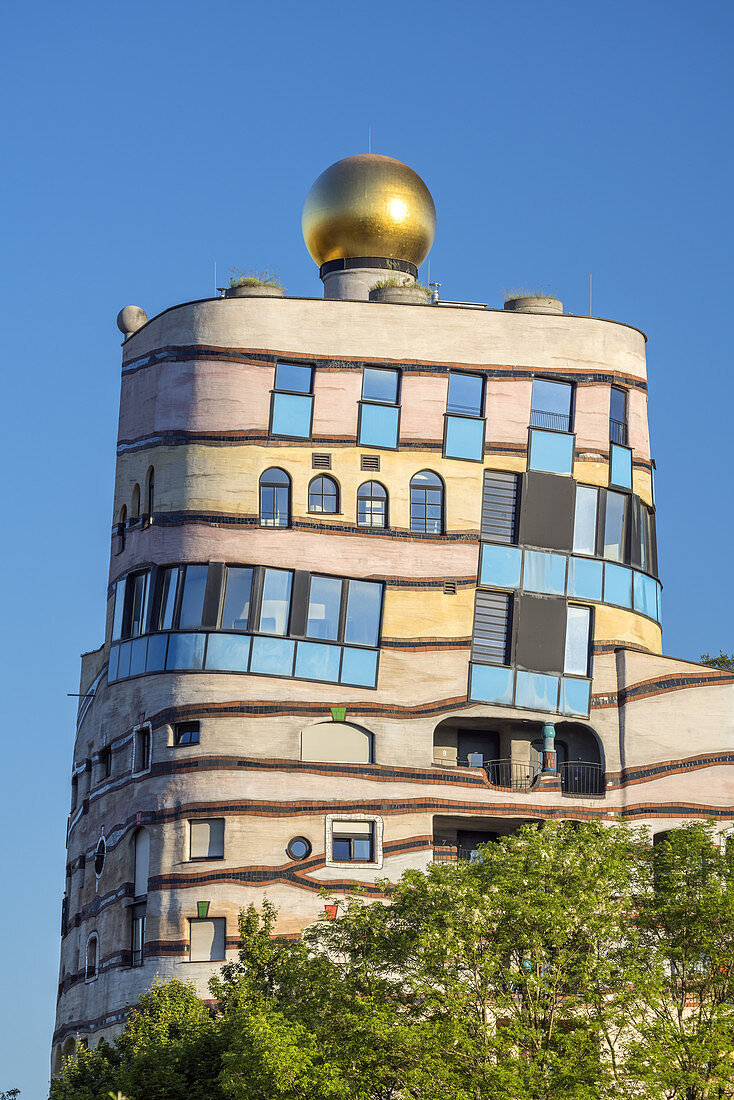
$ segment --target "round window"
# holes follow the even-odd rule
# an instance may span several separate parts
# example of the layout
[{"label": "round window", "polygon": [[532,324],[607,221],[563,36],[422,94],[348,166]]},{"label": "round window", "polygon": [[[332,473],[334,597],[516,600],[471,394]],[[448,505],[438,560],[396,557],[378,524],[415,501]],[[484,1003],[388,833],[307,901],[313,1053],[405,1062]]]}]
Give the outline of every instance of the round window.
[{"label": "round window", "polygon": [[97,877],[101,876],[104,866],[106,854],[106,844],[103,836],[101,837],[98,843],[95,853],[95,858],[94,863],[95,873]]},{"label": "round window", "polygon": [[311,853],[312,849],[311,843],[304,837],[298,836],[291,839],[288,844],[286,850],[288,856],[294,860],[303,860]]}]

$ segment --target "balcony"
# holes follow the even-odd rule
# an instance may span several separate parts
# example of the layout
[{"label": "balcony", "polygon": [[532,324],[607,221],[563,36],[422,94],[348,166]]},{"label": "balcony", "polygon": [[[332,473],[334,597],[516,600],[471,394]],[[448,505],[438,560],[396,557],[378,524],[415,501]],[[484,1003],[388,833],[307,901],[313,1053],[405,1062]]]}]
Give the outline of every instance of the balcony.
[{"label": "balcony", "polygon": [[536,409],[532,409],[530,417],[530,426],[554,430],[564,432],[570,432],[571,417],[569,413],[562,413]]},{"label": "balcony", "polygon": [[526,792],[530,790],[539,772],[539,764],[535,762],[514,762],[508,758],[483,761],[482,765],[487,775],[488,782],[495,787],[516,792]]},{"label": "balcony", "polygon": [[625,422],[610,417],[610,442],[627,446],[628,438],[627,426]]},{"label": "balcony", "polygon": [[562,791],[564,794],[582,797],[604,797],[606,790],[605,772],[602,764],[579,761],[566,761],[559,764]]}]

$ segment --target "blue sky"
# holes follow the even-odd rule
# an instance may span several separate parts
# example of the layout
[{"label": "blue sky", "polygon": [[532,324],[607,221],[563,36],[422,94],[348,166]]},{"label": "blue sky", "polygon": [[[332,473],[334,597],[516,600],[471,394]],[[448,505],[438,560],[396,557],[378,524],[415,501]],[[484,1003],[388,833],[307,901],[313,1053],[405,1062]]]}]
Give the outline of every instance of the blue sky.
[{"label": "blue sky", "polygon": [[732,290],[732,6],[724,2],[561,2],[281,3],[49,3],[6,6],[0,50],[2,174],[3,453],[3,667],[6,674],[3,944],[0,1020],[0,1090],[19,1086],[23,1100],[44,1096],[55,995],[69,777],[80,653],[101,643],[108,559],[120,361],[116,314],[125,303],[141,304],[148,313],[212,292],[214,269],[274,267],[292,294],[319,296],[322,288],[299,233],[301,205],[312,180],[331,162],[366,148],[370,122],[373,150],[406,160],[425,178],[435,198],[439,225],[430,268],[445,297],[501,305],[503,288],[541,285],[555,289],[571,312],[587,312],[590,272],[595,314],[632,323],[647,331],[652,441],[658,468],[658,517],[666,652],[695,659],[703,651],[734,650],[731,574]]}]

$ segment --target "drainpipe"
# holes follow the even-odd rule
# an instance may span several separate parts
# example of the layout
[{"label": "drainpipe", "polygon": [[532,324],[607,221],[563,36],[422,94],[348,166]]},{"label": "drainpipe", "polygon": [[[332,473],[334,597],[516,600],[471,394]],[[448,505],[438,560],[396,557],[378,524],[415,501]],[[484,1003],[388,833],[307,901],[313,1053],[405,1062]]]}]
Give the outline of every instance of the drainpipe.
[{"label": "drainpipe", "polygon": [[553,723],[548,722],[543,724],[543,750],[542,773],[557,773],[557,760],[555,746],[555,731]]}]

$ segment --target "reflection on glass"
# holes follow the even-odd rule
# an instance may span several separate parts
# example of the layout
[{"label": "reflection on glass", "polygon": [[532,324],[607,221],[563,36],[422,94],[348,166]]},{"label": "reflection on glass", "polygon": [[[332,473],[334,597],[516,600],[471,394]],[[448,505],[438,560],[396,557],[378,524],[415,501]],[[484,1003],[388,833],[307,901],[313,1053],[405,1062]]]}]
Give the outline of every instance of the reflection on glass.
[{"label": "reflection on glass", "polygon": [[357,649],[344,647],[343,652],[340,683],[349,685],[369,687],[374,687],[377,669],[377,650]]},{"label": "reflection on glass", "polygon": [[225,595],[223,608],[221,625],[222,629],[247,630],[249,621],[252,576],[253,572],[251,568],[237,567],[228,567],[227,571]]},{"label": "reflection on glass", "polygon": [[578,715],[587,716],[589,712],[590,692],[590,681],[582,680],[561,677],[561,713],[569,715]]},{"label": "reflection on glass", "polygon": [[472,700],[511,705],[513,700],[513,680],[514,676],[512,668],[471,664],[471,675],[470,696]]},{"label": "reflection on glass", "polygon": [[290,480],[287,474],[281,468],[270,468],[261,475],[260,482],[260,526],[283,527],[288,527],[290,522]]},{"label": "reflection on glass", "polygon": [[115,597],[113,616],[113,621],[112,640],[120,638],[122,634],[125,597],[125,580],[119,580],[115,586]]},{"label": "reflection on glass", "polygon": [[299,678],[320,680],[335,683],[339,680],[340,647],[336,646],[300,641],[297,646],[295,672],[295,676]]},{"label": "reflection on glass", "polygon": [[530,430],[530,437],[528,469],[561,474],[571,474],[573,465],[573,449],[574,439],[573,435],[557,432],[543,431],[536,428]]},{"label": "reflection on glass", "polygon": [[292,572],[285,570],[267,568],[264,572],[263,592],[258,630],[263,633],[279,635],[286,635],[288,630],[292,581]]},{"label": "reflection on glass", "polygon": [[427,470],[422,470],[411,479],[411,531],[420,533],[441,534],[443,530],[443,484],[437,474]]},{"label": "reflection on glass", "polygon": [[657,617],[657,582],[650,576],[634,572],[634,609],[654,619]]},{"label": "reflection on glass", "polygon": [[131,609],[130,636],[135,637],[141,634],[145,628],[145,620],[147,605],[148,586],[149,572],[135,574],[130,578],[133,588],[132,592]]},{"label": "reflection on glass", "polygon": [[653,536],[652,529],[651,514],[648,508],[644,504],[640,504],[640,560],[641,568],[646,571],[652,571],[653,567],[653,549],[652,542]]},{"label": "reflection on glass", "polygon": [[308,511],[314,513],[335,514],[338,510],[338,491],[336,482],[331,477],[321,476],[312,480],[309,486],[309,492]]},{"label": "reflection on glass", "polygon": [[563,595],[565,591],[566,565],[566,558],[562,555],[537,551],[525,551],[523,582],[523,588],[528,591],[542,593]]},{"label": "reflection on glass", "polygon": [[604,557],[611,560],[618,561],[623,560],[626,499],[625,494],[607,491],[604,534]]},{"label": "reflection on glass", "polygon": [[519,548],[484,544],[481,550],[481,560],[480,583],[483,585],[510,588],[520,588],[522,552]]},{"label": "reflection on glass", "polygon": [[276,638],[254,637],[252,641],[252,652],[250,666],[250,673],[284,676],[291,677],[292,671],[295,642],[288,639]]},{"label": "reflection on glass", "polygon": [[131,644],[130,671],[131,676],[142,675],[146,670],[146,655],[148,638],[144,637],[137,637]]},{"label": "reflection on glass", "polygon": [[447,412],[463,414],[469,416],[482,417],[483,380],[482,376],[462,373],[450,372],[448,389]]},{"label": "reflection on glass", "polygon": [[204,647],[206,635],[202,634],[170,634],[166,663],[166,669],[171,670],[200,669],[203,667]]},{"label": "reflection on glass", "polygon": [[112,682],[118,678],[119,648],[120,647],[112,645],[110,651],[107,677],[108,682]]},{"label": "reflection on glass", "polygon": [[606,603],[615,604],[627,608],[632,608],[632,571],[624,566],[607,564],[605,568],[605,576],[604,599]]},{"label": "reflection on glass", "polygon": [[382,593],[382,584],[355,580],[349,580],[344,640],[348,644],[377,646],[378,642]]},{"label": "reflection on glass", "polygon": [[594,555],[596,547],[596,535],[598,490],[594,487],[579,484],[576,488],[573,546],[574,552]]},{"label": "reflection on glass", "polygon": [[177,582],[180,568],[174,566],[163,569],[161,573],[158,618],[156,626],[158,630],[167,630],[173,628]]},{"label": "reflection on glass", "polygon": [[366,367],[363,372],[363,385],[362,396],[364,400],[395,404],[397,402],[398,370],[372,368]]},{"label": "reflection on glass", "polygon": [[397,406],[368,404],[363,402],[360,413],[360,444],[368,446],[391,448],[397,447],[399,410]]},{"label": "reflection on glass", "polygon": [[558,382],[537,378],[533,380],[531,414],[531,424],[560,431],[570,431],[572,387],[569,383]]},{"label": "reflection on glass", "polygon": [[304,394],[310,394],[312,386],[312,367],[286,363],[278,363],[276,367],[275,380],[275,389]]},{"label": "reflection on glass", "polygon": [[577,606],[568,606],[567,611],[567,617],[564,664],[564,672],[584,676],[588,675],[590,616],[590,609]]},{"label": "reflection on glass", "polygon": [[598,601],[602,601],[603,563],[599,561],[570,557],[569,562],[567,591],[569,596],[574,596]]},{"label": "reflection on glass", "polygon": [[163,670],[165,666],[166,653],[168,642],[168,635],[164,634],[155,634],[150,636],[148,643],[146,671],[150,672]]},{"label": "reflection on glass", "polygon": [[612,443],[610,447],[610,484],[618,485],[627,489],[632,489],[632,452],[628,448]]},{"label": "reflection on glass", "polygon": [[311,426],[312,397],[276,392],[273,396],[272,433],[276,435],[290,436],[300,438],[310,438]]},{"label": "reflection on glass", "polygon": [[624,390],[618,387],[612,386],[610,394],[610,417],[619,423],[624,423],[626,420],[626,394]]},{"label": "reflection on glass", "polygon": [[339,633],[339,627],[342,581],[336,578],[317,576],[312,576],[309,590],[308,613],[306,629],[306,635],[310,637],[331,640],[337,640]]},{"label": "reflection on glass", "polygon": [[206,666],[207,670],[242,672],[247,672],[250,648],[250,636],[219,634],[209,634],[206,655]]},{"label": "reflection on glass", "polygon": [[373,481],[364,482],[359,488],[357,495],[357,524],[361,526],[379,528],[385,528],[387,521],[387,493],[385,489],[379,482]]},{"label": "reflection on glass", "polygon": [[516,706],[547,711],[557,711],[559,678],[548,674],[534,673],[518,670],[516,686]]},{"label": "reflection on glass", "polygon": [[484,420],[448,415],[446,422],[445,457],[480,461],[483,457],[484,451]]},{"label": "reflection on glass", "polygon": [[208,566],[204,565],[187,566],[185,570],[183,591],[179,619],[179,625],[181,629],[195,628],[201,625],[204,604],[204,600],[208,571]]}]

